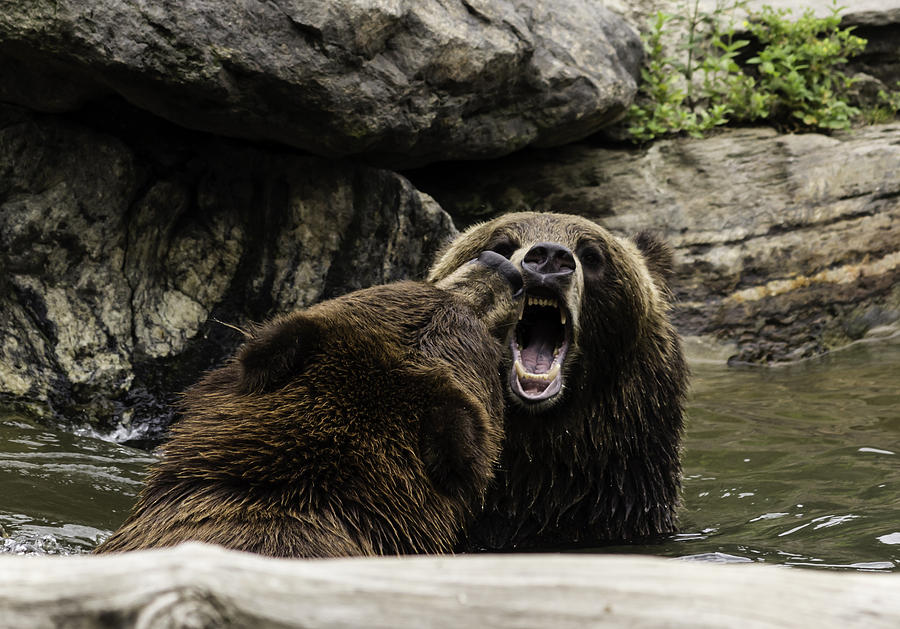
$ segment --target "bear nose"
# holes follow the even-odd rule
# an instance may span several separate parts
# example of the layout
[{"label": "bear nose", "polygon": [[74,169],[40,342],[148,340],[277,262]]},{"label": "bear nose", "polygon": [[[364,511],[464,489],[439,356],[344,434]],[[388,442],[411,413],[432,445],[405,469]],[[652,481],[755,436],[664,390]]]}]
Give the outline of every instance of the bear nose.
[{"label": "bear nose", "polygon": [[544,284],[558,282],[566,279],[574,272],[576,265],[573,253],[566,247],[558,243],[544,242],[535,245],[526,253],[522,262],[522,266],[525,276],[531,279],[538,284]]},{"label": "bear nose", "polygon": [[477,262],[494,269],[510,283],[513,293],[513,298],[518,297],[523,294],[522,290],[524,285],[521,275],[512,263],[505,257],[493,251],[488,250],[481,253],[477,259]]}]

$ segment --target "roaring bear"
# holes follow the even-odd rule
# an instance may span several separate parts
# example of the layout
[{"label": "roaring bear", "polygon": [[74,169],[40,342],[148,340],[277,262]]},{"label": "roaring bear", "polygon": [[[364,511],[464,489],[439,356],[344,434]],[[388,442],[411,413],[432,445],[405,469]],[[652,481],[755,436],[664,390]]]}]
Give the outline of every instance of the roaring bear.
[{"label": "roaring bear", "polygon": [[522,277],[507,259],[493,252],[480,252],[436,283],[404,282],[359,291],[273,320],[257,329],[225,366],[209,373],[183,396],[183,417],[174,427],[129,519],[96,552],[117,552],[197,540],[272,556],[303,557],[451,552],[467,520],[480,508],[499,452],[504,401],[499,365],[522,304]]},{"label": "roaring bear", "polygon": [[646,233],[631,239],[617,237],[583,217],[546,213],[513,213],[472,227],[457,238],[434,264],[428,280],[440,283],[481,251],[491,250],[508,258],[523,275],[526,301],[501,369],[508,387],[501,458],[483,510],[468,530],[468,549],[541,548],[596,544],[650,537],[674,531],[681,476],[680,451],[687,372],[680,341],[668,318],[671,296],[667,284],[672,264],[670,249]]}]

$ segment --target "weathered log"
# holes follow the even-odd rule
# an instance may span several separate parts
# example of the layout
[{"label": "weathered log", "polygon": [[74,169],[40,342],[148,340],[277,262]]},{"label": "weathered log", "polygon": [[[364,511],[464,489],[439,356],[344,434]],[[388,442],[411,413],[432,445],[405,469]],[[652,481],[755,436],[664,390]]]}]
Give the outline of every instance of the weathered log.
[{"label": "weathered log", "polygon": [[638,556],[556,555],[499,555],[323,560],[278,560],[192,543],[171,549],[103,556],[57,557],[0,557],[0,627],[99,627],[307,627],[648,627],[900,627],[900,576],[799,570],[756,565],[715,565]]}]

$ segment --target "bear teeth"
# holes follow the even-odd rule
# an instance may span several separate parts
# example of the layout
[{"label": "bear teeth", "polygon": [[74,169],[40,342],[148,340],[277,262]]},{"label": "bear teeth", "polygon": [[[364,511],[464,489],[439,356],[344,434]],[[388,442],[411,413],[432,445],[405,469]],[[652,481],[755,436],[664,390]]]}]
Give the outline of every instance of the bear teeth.
[{"label": "bear teeth", "polygon": [[[565,325],[567,321],[567,316],[565,310],[555,298],[545,298],[532,296],[528,295],[526,301],[526,306],[533,306],[557,308],[559,312],[561,325]],[[524,307],[519,313],[519,320],[523,319],[524,311]]]},{"label": "bear teeth", "polygon": [[558,307],[558,303],[555,299],[551,298],[544,298],[532,296],[528,296],[527,305],[532,306],[554,307]]},{"label": "bear teeth", "polygon": [[537,380],[549,382],[555,380],[561,369],[560,363],[555,363],[547,373],[532,373],[527,371],[521,361],[515,361],[515,369],[520,380]]}]

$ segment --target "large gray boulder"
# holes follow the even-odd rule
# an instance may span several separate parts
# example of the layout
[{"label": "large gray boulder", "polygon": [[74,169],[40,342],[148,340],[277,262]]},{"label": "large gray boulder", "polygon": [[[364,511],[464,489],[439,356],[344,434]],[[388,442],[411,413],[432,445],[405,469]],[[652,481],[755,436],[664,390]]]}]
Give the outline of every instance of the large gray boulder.
[{"label": "large gray boulder", "polygon": [[895,123],[834,134],[781,135],[768,128],[730,130],[704,140],[678,139],[659,141],[646,149],[608,149],[583,143],[499,160],[489,167],[461,164],[424,170],[413,179],[418,187],[433,195],[461,224],[517,209],[557,210],[585,215],[622,234],[651,229],[665,237],[676,249],[675,318],[682,332],[716,342],[732,360],[755,362],[787,361],[817,354],[871,334],[900,321],[900,124]]},{"label": "large gray boulder", "polygon": [[23,406],[40,416],[55,415],[72,422],[109,428],[116,424],[162,427],[172,415],[167,403],[205,369],[218,363],[242,340],[241,334],[224,324],[242,326],[276,312],[294,309],[364,286],[423,275],[437,248],[455,232],[449,217],[428,197],[417,192],[400,176],[384,170],[255,148],[198,136],[170,136],[168,127],[142,119],[131,120],[117,137],[76,124],[0,106],[0,399]]},{"label": "large gray boulder", "polygon": [[407,0],[217,0],[141,0],[0,0],[0,100],[54,112],[70,111],[107,94],[118,94],[133,104],[186,127],[234,137],[273,140],[328,157],[365,154],[380,165],[415,165],[437,160],[501,156],[528,145],[553,146],[587,136],[621,115],[633,97],[642,51],[636,32],[624,20],[592,0],[438,0],[430,3]]}]

